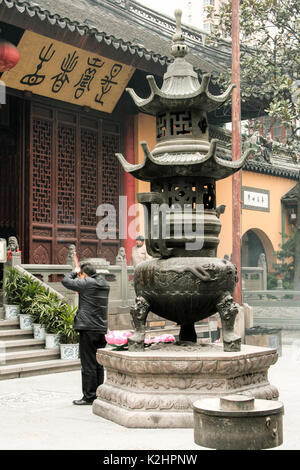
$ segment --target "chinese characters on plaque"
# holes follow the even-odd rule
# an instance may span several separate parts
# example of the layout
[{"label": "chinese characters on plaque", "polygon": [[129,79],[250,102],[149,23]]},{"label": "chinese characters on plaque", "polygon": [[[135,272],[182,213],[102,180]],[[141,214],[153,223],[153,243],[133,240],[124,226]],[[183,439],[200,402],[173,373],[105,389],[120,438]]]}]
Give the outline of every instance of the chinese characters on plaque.
[{"label": "chinese characters on plaque", "polygon": [[19,63],[10,71],[3,74],[2,79],[8,87],[24,90],[28,90],[36,94],[83,106],[87,106],[100,111],[111,113],[128,83],[135,70],[135,68],[98,55],[25,30],[18,46],[21,57]]},{"label": "chinese characters on plaque", "polygon": [[270,211],[270,195],[268,190],[264,190],[255,188],[243,187],[242,190],[242,201],[244,209],[248,209],[264,211]]}]

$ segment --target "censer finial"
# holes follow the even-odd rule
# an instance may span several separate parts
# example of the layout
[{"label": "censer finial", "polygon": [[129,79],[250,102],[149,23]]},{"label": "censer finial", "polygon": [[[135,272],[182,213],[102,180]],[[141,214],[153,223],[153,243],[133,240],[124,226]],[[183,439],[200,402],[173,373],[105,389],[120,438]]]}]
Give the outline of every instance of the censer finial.
[{"label": "censer finial", "polygon": [[182,57],[186,56],[188,52],[188,48],[186,44],[185,43],[184,36],[181,28],[181,24],[182,10],[178,9],[176,9],[174,13],[175,14],[176,22],[176,32],[173,37],[173,42],[171,50],[172,54],[175,58],[178,57]]}]

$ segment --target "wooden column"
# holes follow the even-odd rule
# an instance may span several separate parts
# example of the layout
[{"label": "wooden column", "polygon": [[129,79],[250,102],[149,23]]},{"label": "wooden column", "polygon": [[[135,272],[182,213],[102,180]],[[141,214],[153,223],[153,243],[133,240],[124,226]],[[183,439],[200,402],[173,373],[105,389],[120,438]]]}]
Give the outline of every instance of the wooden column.
[{"label": "wooden column", "polygon": [[[130,264],[131,255],[132,249],[135,244],[135,240],[130,239],[128,236],[128,228],[129,224],[134,217],[135,216],[128,216],[128,211],[131,205],[135,204],[135,181],[133,176],[126,172],[124,172],[124,195],[127,196],[127,213],[123,214],[126,226],[124,228],[125,236],[124,243],[124,247],[126,252],[127,264]],[[134,150],[134,116],[128,116],[125,123],[124,130],[124,153],[128,162],[133,164],[135,163]]]},{"label": "wooden column", "polygon": [[[239,31],[239,0],[232,0],[232,82],[237,86],[233,89],[232,98],[232,160],[238,160],[240,157],[241,146],[240,137],[241,116],[240,105],[240,54]],[[242,304],[241,259],[241,170],[233,175],[232,184],[232,261],[237,267],[239,280],[236,286],[234,297],[235,301]]]}]

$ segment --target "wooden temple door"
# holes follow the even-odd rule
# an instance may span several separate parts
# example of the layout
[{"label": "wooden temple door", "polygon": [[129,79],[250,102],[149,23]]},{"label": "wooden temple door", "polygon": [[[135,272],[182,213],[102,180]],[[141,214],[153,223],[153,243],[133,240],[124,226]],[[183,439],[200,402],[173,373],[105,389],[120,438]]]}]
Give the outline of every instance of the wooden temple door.
[{"label": "wooden temple door", "polygon": [[0,237],[6,239],[10,236],[18,236],[19,242],[20,240],[18,229],[18,218],[20,199],[19,189],[20,175],[20,155],[18,141],[19,129],[17,115],[20,111],[16,102],[9,97],[6,105],[0,106]]},{"label": "wooden temple door", "polygon": [[96,210],[100,203],[118,199],[120,192],[119,164],[112,154],[120,150],[119,126],[115,124],[115,132],[106,132],[102,121],[96,117],[57,108],[32,103],[31,121],[30,198],[30,234],[29,259],[31,263],[46,264],[65,264],[69,245],[75,244],[79,259],[101,257],[105,257],[113,263],[120,241],[102,241],[97,238],[96,230],[97,222]]}]

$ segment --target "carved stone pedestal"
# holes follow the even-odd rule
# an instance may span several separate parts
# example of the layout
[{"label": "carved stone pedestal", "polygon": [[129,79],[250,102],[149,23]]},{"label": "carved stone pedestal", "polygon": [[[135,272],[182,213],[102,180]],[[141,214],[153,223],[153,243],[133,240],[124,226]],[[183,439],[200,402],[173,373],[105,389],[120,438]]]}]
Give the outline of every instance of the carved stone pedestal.
[{"label": "carved stone pedestal", "polygon": [[127,427],[138,428],[193,428],[193,412],[192,405],[195,401],[205,397],[217,397],[229,394],[241,394],[263,399],[278,399],[278,390],[268,382],[268,368],[276,363],[278,356],[276,350],[267,348],[246,345],[242,345],[240,352],[224,352],[222,344],[197,345],[155,344],[148,348],[143,352],[133,352],[102,349],[97,351],[97,360],[105,367],[107,374],[106,382],[97,389],[97,398],[93,404],[93,412],[97,415]]}]

